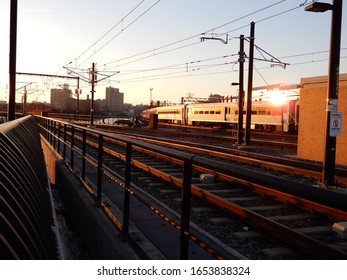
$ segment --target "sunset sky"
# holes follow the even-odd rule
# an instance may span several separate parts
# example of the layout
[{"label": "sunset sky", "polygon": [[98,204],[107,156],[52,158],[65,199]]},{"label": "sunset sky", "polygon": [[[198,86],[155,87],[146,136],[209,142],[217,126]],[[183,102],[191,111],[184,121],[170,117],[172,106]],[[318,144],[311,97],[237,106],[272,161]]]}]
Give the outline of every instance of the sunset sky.
[{"label": "sunset sky", "polygon": [[[320,13],[305,12],[303,7],[312,1],[242,0],[238,1],[226,0],[102,0],[98,1],[82,0],[67,1],[37,0],[19,1],[18,6],[17,62],[17,72],[23,72],[59,75],[68,75],[65,67],[87,78],[89,69],[93,62],[97,64],[98,79],[111,75],[96,86],[96,98],[105,98],[105,87],[111,86],[119,88],[125,95],[125,102],[135,104],[148,104],[150,100],[150,88],[153,88],[152,95],[153,100],[179,102],[181,97],[191,96],[198,97],[208,97],[210,93],[228,96],[237,94],[237,87],[231,86],[231,82],[238,82],[238,65],[239,35],[249,37],[250,23],[255,22],[255,44],[260,48],[255,51],[255,58],[271,59],[269,54],[283,62],[290,64],[285,69],[268,62],[255,61],[254,86],[264,86],[268,84],[281,83],[299,84],[302,77],[327,75],[329,51],[331,19],[331,11]],[[8,100],[8,71],[10,1],[0,1],[0,8],[0,100]],[[30,94],[28,100],[50,101],[48,90],[69,82],[71,89],[76,87],[76,80],[52,79],[41,77],[17,75],[17,89],[26,85]],[[344,2],[342,31],[340,73],[347,73],[347,34],[346,25],[347,6]],[[82,98],[90,94],[90,84],[81,82]],[[218,38],[225,40],[228,33],[227,45],[217,40],[200,41],[201,37]],[[245,62],[245,84],[247,85],[248,60]],[[19,103],[23,90],[18,90],[16,99]],[[249,43],[245,41],[245,51],[248,56]]]}]

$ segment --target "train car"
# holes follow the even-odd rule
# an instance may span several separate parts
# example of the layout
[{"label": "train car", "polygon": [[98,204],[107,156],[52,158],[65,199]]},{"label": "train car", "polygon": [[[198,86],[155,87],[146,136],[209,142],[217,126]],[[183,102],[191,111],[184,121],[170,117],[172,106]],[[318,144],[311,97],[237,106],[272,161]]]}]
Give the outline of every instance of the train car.
[{"label": "train car", "polygon": [[149,119],[149,114],[157,114],[158,116],[158,121],[163,123],[182,124],[186,124],[186,118],[187,120],[186,111],[186,106],[188,105],[176,105],[174,106],[166,106],[153,108],[143,111],[142,115],[145,119]]},{"label": "train car", "polygon": [[[251,119],[251,129],[269,130],[273,130],[287,132],[294,132],[298,130],[299,100],[289,100],[280,104],[269,101],[256,101],[252,102]],[[201,104],[192,104],[187,106],[187,119],[186,124],[194,126],[211,126],[216,125],[225,126],[238,123],[238,103],[203,103]],[[246,116],[246,112],[244,109],[243,123],[245,127]]]},{"label": "train car", "polygon": [[[158,121],[161,122],[181,124],[196,126],[218,126],[227,127],[238,123],[238,105],[235,101],[230,103],[200,103],[160,107],[150,109],[143,112],[143,117],[148,118],[149,114],[158,114]],[[271,130],[294,133],[298,131],[299,104],[299,100],[288,100],[278,103],[271,101],[252,101],[251,118],[251,129]],[[243,124],[245,127],[246,117],[246,112],[244,107],[243,114]]]}]

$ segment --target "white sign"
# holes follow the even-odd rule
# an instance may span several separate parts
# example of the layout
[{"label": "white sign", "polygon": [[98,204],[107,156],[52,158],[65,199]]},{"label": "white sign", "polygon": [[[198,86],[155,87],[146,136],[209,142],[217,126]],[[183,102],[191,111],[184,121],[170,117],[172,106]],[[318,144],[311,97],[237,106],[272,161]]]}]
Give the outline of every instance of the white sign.
[{"label": "white sign", "polygon": [[340,112],[331,112],[330,115],[330,127],[329,136],[333,137],[340,136],[341,136],[342,120],[342,113]]},{"label": "white sign", "polygon": [[328,102],[327,111],[332,112],[337,112],[338,108],[338,100],[336,99],[330,99],[332,100],[328,100]]}]

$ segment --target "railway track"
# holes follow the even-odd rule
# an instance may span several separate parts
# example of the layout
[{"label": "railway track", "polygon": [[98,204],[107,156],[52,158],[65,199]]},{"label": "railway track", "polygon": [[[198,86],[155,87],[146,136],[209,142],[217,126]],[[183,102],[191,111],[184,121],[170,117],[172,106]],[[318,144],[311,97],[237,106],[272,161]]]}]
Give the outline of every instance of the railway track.
[{"label": "railway track", "polygon": [[[338,196],[333,192],[250,170],[196,155],[191,155],[192,176],[190,180],[189,195],[194,196],[191,200],[191,223],[195,233],[185,233],[190,239],[201,240],[196,243],[206,247],[212,252],[218,252],[222,248],[235,258],[266,259],[286,258],[295,259],[343,259],[347,257],[346,245],[343,239],[339,238],[333,229],[333,225],[340,221],[346,221],[347,215],[342,195]],[[114,180],[120,186],[128,174],[123,168],[129,151],[125,142],[132,142],[131,174],[132,184],[128,189],[131,194],[140,197],[144,201],[152,200],[154,212],[178,228],[183,226],[174,221],[181,218],[185,209],[182,205],[186,195],[184,187],[187,178],[182,177],[182,169],[186,168],[185,162],[179,156],[184,152],[161,148],[135,140],[127,140],[104,132],[100,142],[100,134],[93,130],[78,128],[79,131],[87,131],[82,134],[76,133],[69,134],[69,129],[53,122],[43,134],[47,134],[48,130],[55,132],[56,136],[50,139],[62,144],[75,153],[79,154],[94,166],[98,165],[101,152],[103,156],[102,168],[98,168],[98,176],[103,175]],[[91,194],[98,192],[98,188],[87,186]],[[103,207],[107,208],[106,202],[100,197]],[[214,253],[214,257],[223,258],[222,254]],[[298,196],[303,193],[308,197]],[[88,151],[85,155],[84,150]]]},{"label": "railway track", "polygon": [[[267,155],[262,152],[265,150],[252,146],[241,146],[242,149],[229,148],[225,145],[205,144],[204,141],[190,141],[176,140],[172,137],[168,140],[167,138],[151,136],[147,136],[124,132],[117,132],[118,135],[122,135],[136,140],[143,141],[157,145],[163,146],[197,154],[202,155],[219,160],[236,163],[262,169],[261,172],[269,172],[269,170],[278,172],[282,172],[283,176],[291,175],[296,180],[302,181],[314,184],[320,185],[322,168],[321,164],[309,162],[308,161],[296,160],[287,157],[279,156]],[[347,187],[347,169],[336,168],[336,177],[337,185],[344,188]],[[262,150],[260,153],[252,152],[252,150]],[[101,131],[109,132],[110,131],[105,129]],[[276,143],[272,142],[271,143],[276,146]],[[293,148],[290,144],[289,147]],[[274,153],[272,151],[268,153]],[[276,174],[280,176],[281,174]]]},{"label": "railway track", "polygon": [[[161,124],[165,129],[155,129],[132,127],[117,125],[104,124],[100,123],[95,123],[96,127],[101,130],[110,131],[112,130],[118,133],[121,131],[126,134],[155,135],[165,137],[169,137],[173,136],[177,139],[190,139],[212,143],[219,143],[221,144],[230,143],[234,144],[237,140],[237,136],[235,130],[225,130],[210,128],[197,128],[188,126],[166,125]],[[297,149],[297,135],[275,134],[260,132],[252,132],[253,136],[251,140],[251,145],[275,147],[286,149]],[[78,125],[87,125],[89,122],[73,122]]]}]

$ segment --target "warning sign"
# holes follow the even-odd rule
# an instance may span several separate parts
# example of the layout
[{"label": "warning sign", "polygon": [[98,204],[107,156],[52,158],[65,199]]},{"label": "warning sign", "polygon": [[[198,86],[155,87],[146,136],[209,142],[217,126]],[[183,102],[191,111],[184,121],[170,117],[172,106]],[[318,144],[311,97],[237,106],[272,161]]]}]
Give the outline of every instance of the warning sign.
[{"label": "warning sign", "polygon": [[330,127],[329,136],[333,137],[340,136],[341,136],[342,122],[342,113],[340,112],[331,112],[330,117]]}]

